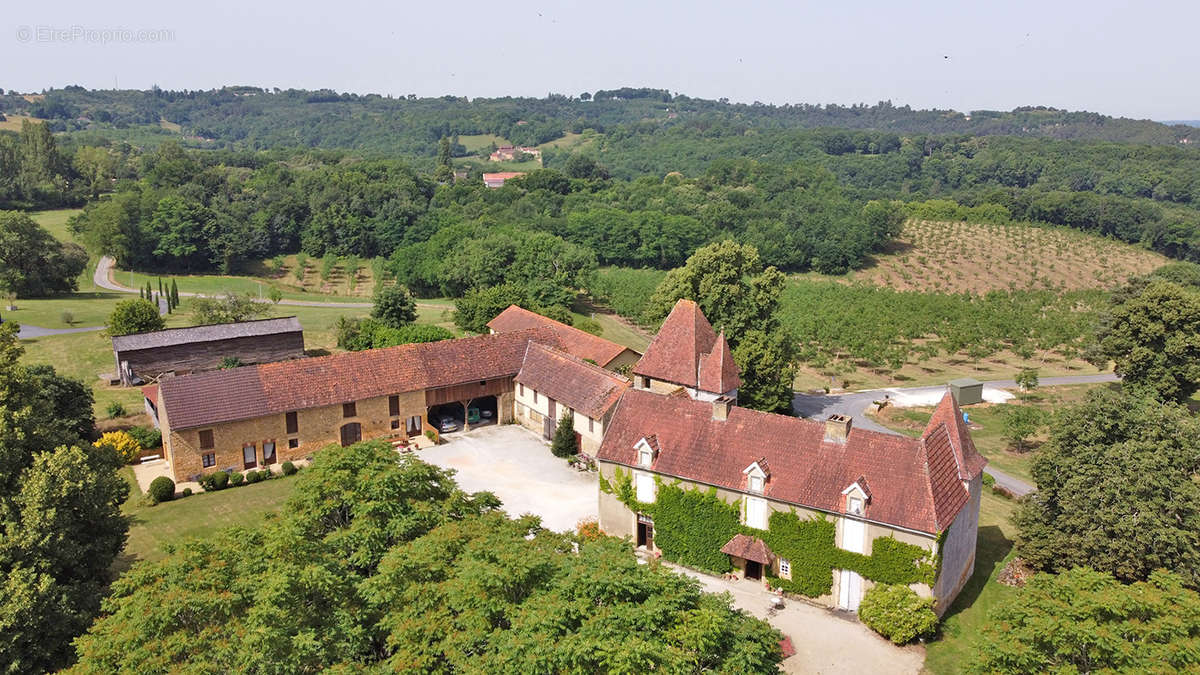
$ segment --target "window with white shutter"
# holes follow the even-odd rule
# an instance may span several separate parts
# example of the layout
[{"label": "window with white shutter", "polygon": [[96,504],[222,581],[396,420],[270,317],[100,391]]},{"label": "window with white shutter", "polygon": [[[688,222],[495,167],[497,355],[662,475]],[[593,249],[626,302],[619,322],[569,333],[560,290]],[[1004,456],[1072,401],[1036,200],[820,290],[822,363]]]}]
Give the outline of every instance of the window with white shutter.
[{"label": "window with white shutter", "polygon": [[653,503],[656,499],[656,489],[653,475],[647,474],[639,473],[635,475],[636,483],[636,500],[643,503]]},{"label": "window with white shutter", "polygon": [[757,529],[767,529],[767,502],[763,499],[752,497],[746,497],[745,511],[746,525]]}]

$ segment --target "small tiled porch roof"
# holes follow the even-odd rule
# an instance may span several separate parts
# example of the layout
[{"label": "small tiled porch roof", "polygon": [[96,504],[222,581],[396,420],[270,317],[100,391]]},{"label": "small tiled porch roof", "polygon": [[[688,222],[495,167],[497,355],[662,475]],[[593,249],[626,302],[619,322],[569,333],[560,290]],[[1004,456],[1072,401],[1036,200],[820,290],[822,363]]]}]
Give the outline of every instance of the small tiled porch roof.
[{"label": "small tiled porch roof", "polygon": [[737,534],[720,549],[722,553],[752,561],[769,566],[774,558],[773,554],[762,540],[742,534]]}]

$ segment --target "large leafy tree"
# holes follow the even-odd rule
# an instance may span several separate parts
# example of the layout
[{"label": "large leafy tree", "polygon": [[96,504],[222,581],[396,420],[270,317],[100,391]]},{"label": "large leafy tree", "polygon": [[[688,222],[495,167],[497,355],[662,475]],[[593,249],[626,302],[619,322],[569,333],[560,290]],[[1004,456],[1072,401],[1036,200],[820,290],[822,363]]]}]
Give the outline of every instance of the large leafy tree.
[{"label": "large leafy tree", "polygon": [[144,299],[132,299],[118,302],[108,319],[106,329],[109,334],[115,336],[165,329],[165,323],[154,303]]},{"label": "large leafy tree", "polygon": [[1112,308],[1102,320],[1096,336],[1096,343],[1089,354],[1090,361],[1102,364],[1113,361],[1115,370],[1129,386],[1152,393],[1161,399],[1184,401],[1200,388],[1200,292],[1165,280],[1154,279]]},{"label": "large leafy tree", "polygon": [[1027,674],[1081,672],[1193,672],[1200,661],[1200,597],[1176,575],[1156,570],[1146,581],[1124,586],[1109,575],[1085,568],[1076,568],[1058,575],[1036,574],[1022,589],[1006,598],[990,612],[967,666],[971,671],[981,673]]},{"label": "large leafy tree", "polygon": [[0,293],[13,294],[19,297],[43,296],[70,292],[77,289],[77,278],[87,264],[87,254],[79,245],[71,243],[59,243],[53,236],[24,213],[15,211],[0,211]]},{"label": "large leafy tree", "polygon": [[1034,460],[1033,473],[1038,489],[1018,510],[1014,520],[1020,529],[1018,552],[1036,568],[1053,572],[1086,565],[1128,582],[1147,579],[1153,570],[1163,568],[1179,573],[1189,586],[1200,587],[1200,486],[1194,478],[1200,470],[1200,422],[1180,405],[1105,389],[1091,392],[1083,404],[1062,411],[1053,422],[1051,437]]},{"label": "large leafy tree", "polygon": [[378,320],[384,325],[393,328],[400,328],[414,322],[417,318],[416,303],[411,293],[405,287],[397,285],[387,286],[379,285],[374,293],[371,317]]},{"label": "large leafy tree", "polygon": [[384,443],[324,449],[304,473],[278,518],[257,529],[234,529],[171,551],[164,560],[137,566],[115,584],[104,616],[77,643],[81,672],[110,672],[134,662],[143,670],[259,671],[289,672],[365,668],[518,672],[679,671],[772,672],[780,658],[777,633],[765,624],[732,610],[725,599],[702,594],[696,581],[637,563],[624,542],[583,543],[576,554],[572,536],[544,531],[534,516],[511,520],[498,511],[499,502],[489,493],[465,494],[446,471],[410,458],[400,458]]},{"label": "large leafy tree", "polygon": [[683,266],[671,271],[655,290],[645,311],[651,320],[662,320],[680,297],[696,301],[715,328],[724,330],[741,373],[743,385],[739,393],[739,402],[753,408],[770,411],[789,411],[792,406],[795,348],[793,339],[781,327],[777,313],[785,282],[784,276],[773,267],[763,267],[757,251],[753,246],[727,240],[698,249]]},{"label": "large leafy tree", "polygon": [[[97,613],[112,563],[123,546],[128,526],[119,509],[128,492],[128,484],[116,473],[120,465],[114,453],[81,445],[79,420],[60,421],[55,410],[71,401],[81,404],[79,395],[44,371],[32,374],[17,362],[22,352],[10,323],[0,326],[0,580],[0,670],[7,672],[40,672],[68,665],[72,654],[70,641],[85,630]],[[42,391],[47,384],[58,391]]]}]

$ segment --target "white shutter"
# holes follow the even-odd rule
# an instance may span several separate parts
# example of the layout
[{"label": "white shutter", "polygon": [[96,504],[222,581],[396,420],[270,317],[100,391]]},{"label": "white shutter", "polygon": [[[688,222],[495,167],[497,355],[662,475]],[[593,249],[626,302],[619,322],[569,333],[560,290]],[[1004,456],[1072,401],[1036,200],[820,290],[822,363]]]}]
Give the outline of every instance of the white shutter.
[{"label": "white shutter", "polygon": [[651,503],[655,502],[656,494],[654,479],[652,475],[648,474],[638,473],[636,476],[636,500],[643,503]]},{"label": "white shutter", "polygon": [[767,529],[767,514],[766,501],[758,498],[748,497],[746,500],[746,525],[758,529]]}]

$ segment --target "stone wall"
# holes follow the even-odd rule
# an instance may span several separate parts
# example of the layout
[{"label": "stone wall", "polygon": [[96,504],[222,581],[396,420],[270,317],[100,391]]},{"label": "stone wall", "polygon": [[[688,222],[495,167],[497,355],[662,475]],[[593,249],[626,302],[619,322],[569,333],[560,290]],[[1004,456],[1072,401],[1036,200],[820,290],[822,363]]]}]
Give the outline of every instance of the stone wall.
[{"label": "stone wall", "polygon": [[963,587],[973,574],[975,561],[982,487],[982,473],[969,483],[970,500],[947,530],[943,544],[941,573],[935,584],[934,595],[937,599],[935,609],[940,616],[948,609]]}]

